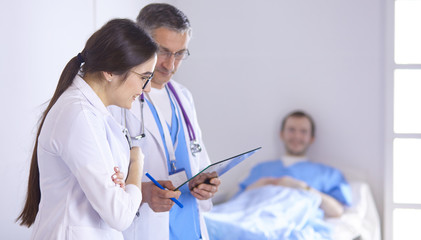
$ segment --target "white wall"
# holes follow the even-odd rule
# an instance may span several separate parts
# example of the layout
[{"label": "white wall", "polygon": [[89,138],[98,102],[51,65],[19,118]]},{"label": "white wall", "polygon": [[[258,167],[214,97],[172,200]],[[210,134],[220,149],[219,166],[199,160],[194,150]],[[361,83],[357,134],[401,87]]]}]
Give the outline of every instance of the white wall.
[{"label": "white wall", "polygon": [[381,215],[383,206],[383,150],[384,108],[383,97],[385,85],[383,79],[383,19],[384,3],[380,0],[367,1],[363,0],[306,0],[290,1],[268,0],[264,1],[250,0],[213,1],[184,0],[175,2],[190,18],[193,28],[193,38],[190,44],[191,56],[184,64],[175,78],[189,87],[193,93],[208,149],[214,161],[257,146],[263,146],[262,150],[235,170],[222,177],[223,182],[218,198],[223,198],[237,190],[237,184],[248,175],[250,167],[261,161],[278,158],[279,154],[278,130],[281,116],[296,108],[305,110],[314,116],[317,126],[316,141],[309,154],[314,160],[335,166],[343,170],[349,179],[367,181],[371,187]]},{"label": "white wall", "polygon": [[[311,150],[311,155],[317,161],[324,162],[340,168],[350,177],[367,181],[373,190],[380,212],[383,206],[383,112],[383,94],[384,90],[382,58],[383,40],[383,1],[309,0],[280,1],[276,0],[232,0],[228,1],[182,0],[172,2],[183,10],[191,20],[194,30],[190,48],[192,55],[184,64],[175,78],[190,88],[194,95],[207,147],[213,160],[218,160],[257,146],[263,146],[262,150],[222,178],[223,182],[218,198],[224,198],[237,190],[237,183],[247,175],[250,167],[261,161],[276,158],[279,154],[278,130],[280,117],[296,108],[304,109],[313,115],[317,124],[317,140]],[[81,51],[85,42],[94,31],[112,17],[126,17],[134,19],[141,7],[151,1],[74,0],[70,1],[28,1],[18,0],[7,2],[0,10],[0,25],[2,29],[0,63],[0,102],[3,112],[0,122],[0,178],[5,186],[0,201],[0,233],[7,233],[8,239],[28,239],[30,231],[14,223],[24,201],[29,163],[37,120],[45,102],[51,97],[62,69],[69,59]]]},{"label": "white wall", "polygon": [[1,50],[0,59],[0,102],[3,113],[0,119],[0,155],[2,159],[0,163],[0,178],[5,188],[2,192],[0,200],[0,231],[2,239],[28,239],[31,231],[14,223],[22,207],[25,198],[28,172],[37,120],[45,107],[44,103],[49,100],[53,93],[62,70],[68,61],[83,49],[85,42],[92,33],[111,18],[120,17],[135,19],[140,9],[150,1],[77,0],[67,1],[41,0],[37,1],[16,0],[4,2],[0,10],[0,26],[1,31],[0,46]]}]

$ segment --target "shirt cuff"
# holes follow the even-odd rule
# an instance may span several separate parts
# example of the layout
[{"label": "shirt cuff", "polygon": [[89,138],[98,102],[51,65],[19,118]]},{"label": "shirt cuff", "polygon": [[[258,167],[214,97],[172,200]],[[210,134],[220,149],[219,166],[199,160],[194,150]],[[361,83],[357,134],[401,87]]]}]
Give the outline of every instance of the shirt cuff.
[{"label": "shirt cuff", "polygon": [[125,186],[125,190],[129,195],[133,196],[133,198],[137,200],[138,198],[139,200],[139,206],[142,199],[142,195],[141,191],[136,185],[132,184],[129,184]]}]

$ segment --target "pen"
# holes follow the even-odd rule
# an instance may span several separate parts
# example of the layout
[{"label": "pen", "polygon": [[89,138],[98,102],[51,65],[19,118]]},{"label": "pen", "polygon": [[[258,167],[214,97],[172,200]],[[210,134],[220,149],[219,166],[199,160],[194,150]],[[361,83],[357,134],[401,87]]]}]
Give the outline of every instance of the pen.
[{"label": "pen", "polygon": [[[165,188],[161,185],[148,173],[144,174],[158,187],[161,189],[165,190]],[[177,199],[173,198],[170,199],[175,203],[181,208],[183,208],[183,206]]]}]

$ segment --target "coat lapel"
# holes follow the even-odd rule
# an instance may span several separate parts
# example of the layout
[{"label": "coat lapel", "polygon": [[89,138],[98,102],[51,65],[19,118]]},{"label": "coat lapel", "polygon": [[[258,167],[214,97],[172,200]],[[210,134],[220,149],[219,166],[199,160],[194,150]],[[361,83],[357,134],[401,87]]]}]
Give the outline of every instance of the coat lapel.
[{"label": "coat lapel", "polygon": [[[157,124],[149,106],[145,99],[144,105],[143,108],[143,112],[145,132],[146,138],[154,138],[156,142],[157,142],[159,146],[159,150],[162,154],[162,156],[166,156],[164,147],[162,139]],[[142,120],[141,115],[140,101],[136,101],[133,105],[131,111],[140,124]],[[152,142],[154,141],[149,141]]]},{"label": "coat lapel", "polygon": [[144,109],[143,110],[145,126],[145,131],[151,135],[155,139],[159,146],[161,153],[162,151],[163,156],[166,156],[164,146],[160,132],[154,117],[148,103],[147,103],[145,99]]}]

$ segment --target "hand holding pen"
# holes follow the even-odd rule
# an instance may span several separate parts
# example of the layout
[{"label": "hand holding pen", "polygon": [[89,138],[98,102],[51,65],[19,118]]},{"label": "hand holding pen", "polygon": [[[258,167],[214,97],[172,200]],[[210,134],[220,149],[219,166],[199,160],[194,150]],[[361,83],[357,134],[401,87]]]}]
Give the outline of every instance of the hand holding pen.
[{"label": "hand holding pen", "polygon": [[[180,197],[181,192],[177,191],[171,191],[176,188],[172,185],[171,181],[157,181],[148,173],[144,174],[152,181],[150,182],[143,182],[142,185],[143,202],[146,202],[153,211],[158,212],[164,212],[169,211],[172,207],[175,202],[181,208],[184,206],[176,199]],[[157,186],[158,188],[154,187]]]}]

